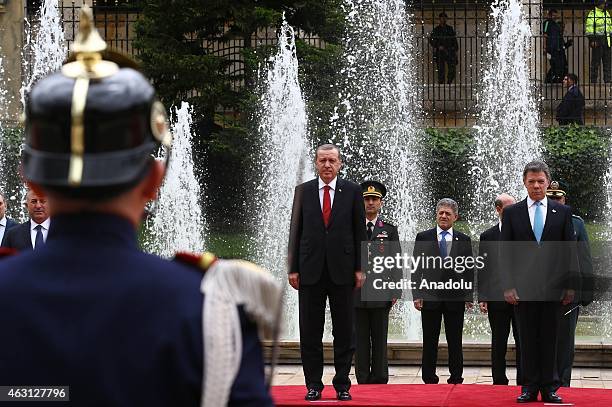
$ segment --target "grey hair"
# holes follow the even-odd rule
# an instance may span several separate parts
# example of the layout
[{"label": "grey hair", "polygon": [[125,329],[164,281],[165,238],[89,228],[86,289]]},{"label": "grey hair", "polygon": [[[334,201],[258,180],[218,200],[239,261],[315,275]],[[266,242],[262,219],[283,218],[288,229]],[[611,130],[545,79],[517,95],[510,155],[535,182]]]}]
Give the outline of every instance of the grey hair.
[{"label": "grey hair", "polygon": [[523,175],[523,181],[529,172],[544,172],[548,181],[552,180],[551,179],[550,172],[548,165],[544,162],[539,160],[535,160],[526,164],[524,168]]},{"label": "grey hair", "polygon": [[339,160],[342,161],[342,157],[341,152],[338,146],[337,146],[333,144],[326,143],[328,144],[323,144],[317,147],[317,148],[315,152],[315,161],[316,159],[319,151],[323,151],[336,150],[338,153]]},{"label": "grey hair", "polygon": [[450,207],[455,215],[458,215],[458,205],[456,201],[450,198],[441,198],[436,205],[436,213],[439,211],[440,207],[444,206],[445,207]]}]

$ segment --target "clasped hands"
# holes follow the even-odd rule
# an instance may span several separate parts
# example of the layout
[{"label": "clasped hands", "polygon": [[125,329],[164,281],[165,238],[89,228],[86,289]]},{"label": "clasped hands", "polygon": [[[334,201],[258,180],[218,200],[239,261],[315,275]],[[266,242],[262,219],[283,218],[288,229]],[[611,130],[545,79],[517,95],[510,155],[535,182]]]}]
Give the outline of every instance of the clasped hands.
[{"label": "clasped hands", "polygon": [[[299,289],[299,273],[295,272],[292,272],[288,274],[288,281],[291,286],[292,287],[297,290]],[[355,274],[355,288],[358,289],[362,287],[364,283],[365,279],[365,275],[364,273],[360,271],[356,271]]]},{"label": "clasped hands", "polygon": [[[517,292],[515,288],[511,288],[513,289],[508,289],[504,291],[504,298],[507,303],[514,305],[518,304],[520,299]],[[561,301],[563,305],[566,305],[573,302],[575,297],[575,290],[571,289],[565,289]]]}]

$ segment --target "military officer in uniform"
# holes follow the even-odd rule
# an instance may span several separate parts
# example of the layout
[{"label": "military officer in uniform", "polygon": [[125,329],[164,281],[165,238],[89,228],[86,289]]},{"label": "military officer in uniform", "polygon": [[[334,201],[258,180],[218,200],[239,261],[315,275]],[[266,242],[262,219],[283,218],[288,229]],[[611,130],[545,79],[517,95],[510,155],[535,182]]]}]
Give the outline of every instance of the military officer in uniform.
[{"label": "military officer in uniform", "polygon": [[[580,275],[580,284],[573,302],[561,307],[561,311],[557,344],[557,367],[560,387],[570,387],[571,373],[574,357],[575,333],[579,315],[580,307],[589,305],[593,299],[593,269],[589,241],[584,222],[580,216],[572,214],[572,222],[577,242],[577,256]],[[566,205],[566,191],[560,187],[560,181],[552,181],[546,192],[547,198],[558,202],[562,205]]]},{"label": "military officer in uniform", "polygon": [[254,296],[280,298],[280,286],[254,266],[232,261],[215,260],[214,256],[181,256],[182,261],[169,261],[139,251],[136,234],[146,203],[155,199],[165,173],[165,163],[152,156],[160,147],[171,148],[164,107],[157,102],[154,89],[141,73],[106,59],[112,55],[93,26],[91,9],[84,5],[78,34],[73,47],[74,61],[63,66],[62,70],[39,81],[27,97],[22,171],[32,191],[47,198],[53,221],[45,247],[0,261],[0,323],[4,328],[0,340],[0,384],[7,386],[68,386],[70,405],[125,406],[269,406],[273,404],[265,382],[263,358],[257,327],[273,317],[260,311],[270,305],[252,300]]},{"label": "military officer in uniform", "polygon": [[[385,281],[401,279],[401,270],[393,269],[377,275],[370,272],[369,267],[365,285],[357,291],[355,300],[356,314],[355,324],[356,336],[355,371],[358,384],[387,384],[388,378],[387,342],[389,314],[391,307],[401,295],[401,291],[387,289],[375,290],[372,284],[375,278],[382,277]],[[368,240],[367,251],[368,261],[373,256],[392,256],[400,252],[399,243],[399,237],[397,227],[381,218],[379,212],[387,192],[385,187],[382,183],[375,181],[366,181],[361,184],[363,195],[366,215],[365,224]]]}]

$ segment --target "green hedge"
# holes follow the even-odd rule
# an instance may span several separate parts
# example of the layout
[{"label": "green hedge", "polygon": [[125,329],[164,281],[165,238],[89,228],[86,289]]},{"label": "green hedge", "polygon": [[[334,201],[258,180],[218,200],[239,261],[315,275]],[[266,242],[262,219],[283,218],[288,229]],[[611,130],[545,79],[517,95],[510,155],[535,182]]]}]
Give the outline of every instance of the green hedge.
[{"label": "green hedge", "polygon": [[598,219],[604,216],[606,198],[605,183],[605,174],[609,167],[609,156],[610,135],[608,131],[590,127],[573,126],[553,127],[547,128],[543,135],[544,157],[551,170],[552,178],[567,183],[567,203],[573,207],[575,213],[587,219]]},{"label": "green hedge", "polygon": [[[608,130],[599,128],[575,126],[551,127],[542,130],[543,156],[551,170],[552,179],[563,181],[568,186],[568,204],[572,206],[575,213],[587,219],[596,220],[604,217],[605,203],[605,175],[609,165],[610,134]],[[424,155],[428,172],[427,187],[432,193],[432,200],[434,201],[444,196],[450,196],[457,200],[461,208],[469,209],[470,203],[468,199],[470,156],[473,145],[473,136],[470,129],[448,129],[428,128],[426,132]],[[436,174],[445,174],[437,178]]]},{"label": "green hedge", "polygon": [[450,197],[457,201],[462,213],[469,209],[471,203],[468,194],[470,159],[471,150],[473,146],[473,136],[470,132],[471,129],[449,129],[427,128],[425,132],[425,139],[423,153],[425,163],[426,185],[426,190],[431,191],[429,207],[433,208],[438,200],[445,197]]}]

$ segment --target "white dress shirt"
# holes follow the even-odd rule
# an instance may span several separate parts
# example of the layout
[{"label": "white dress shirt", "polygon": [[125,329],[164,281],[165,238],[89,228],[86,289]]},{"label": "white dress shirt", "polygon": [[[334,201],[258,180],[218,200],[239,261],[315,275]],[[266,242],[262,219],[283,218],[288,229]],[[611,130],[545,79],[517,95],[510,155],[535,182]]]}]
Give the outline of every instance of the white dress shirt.
[{"label": "white dress shirt", "polygon": [[[527,197],[527,204],[529,216],[530,221],[532,229],[533,229],[535,214],[535,207],[536,209],[535,201],[533,200],[529,197]],[[545,197],[540,201],[542,204],[540,208],[542,215],[542,221],[543,219],[542,225],[545,225],[547,213],[547,206],[548,204],[547,197]]]},{"label": "white dress shirt", "polygon": [[[37,231],[35,228],[39,225],[38,223],[31,219],[30,221],[31,237],[32,247],[35,248],[35,243]],[[47,240],[48,231],[50,224],[50,218],[47,218],[44,222],[40,224],[42,228],[43,242]]]},{"label": "white dress shirt", "polygon": [[337,180],[336,176],[329,184],[325,184],[325,183],[320,177],[318,178],[319,182],[319,197],[320,201],[321,209],[323,208],[324,186],[329,185],[331,189],[330,188],[329,194],[330,192],[330,207],[333,207],[333,203],[335,194]]},{"label": "white dress shirt", "polygon": [[0,243],[2,242],[5,231],[6,233],[7,219],[5,215],[1,220],[0,218]]},{"label": "white dress shirt", "polygon": [[370,221],[374,226],[375,228],[377,221],[378,223],[378,217],[374,218],[374,220],[368,220],[367,216],[365,219],[366,229],[367,227],[367,225]]},{"label": "white dress shirt", "polygon": [[[443,237],[446,239],[447,254],[450,254],[451,249],[453,240],[453,229],[452,227],[445,231],[448,233]],[[437,239],[438,243],[441,241],[444,230],[437,226]]]}]

